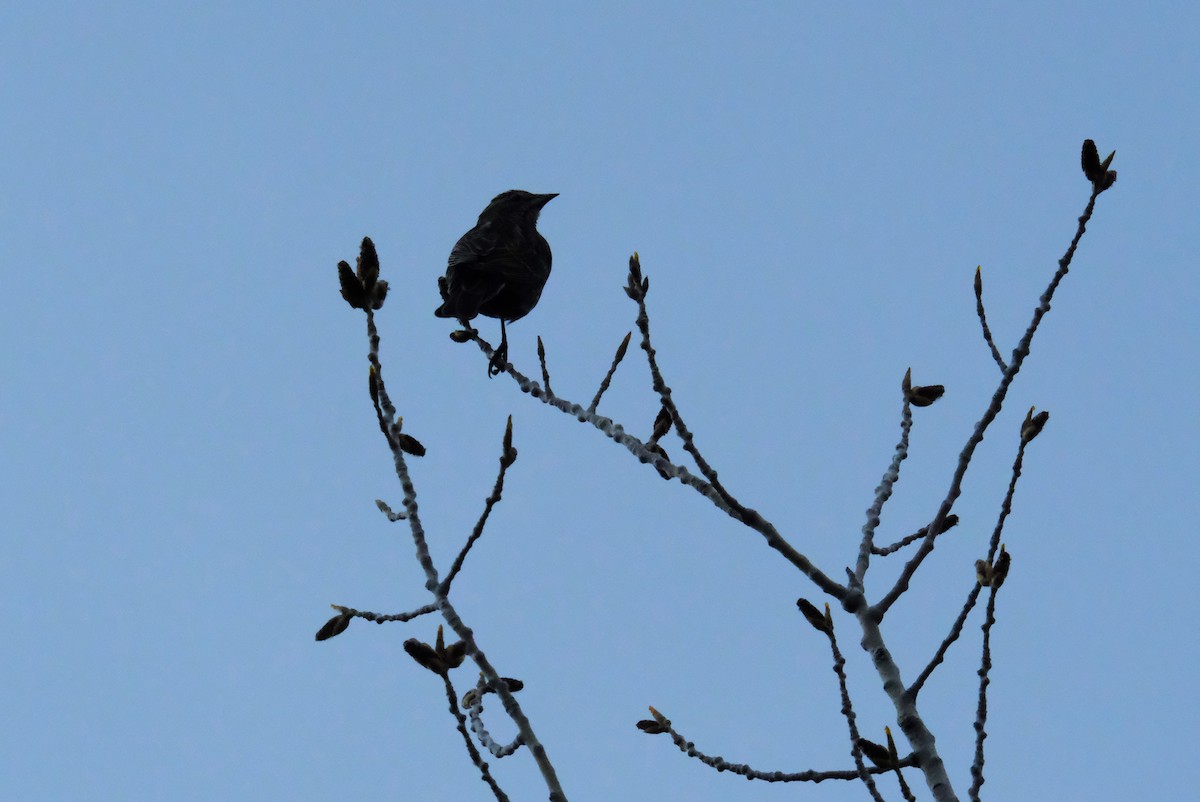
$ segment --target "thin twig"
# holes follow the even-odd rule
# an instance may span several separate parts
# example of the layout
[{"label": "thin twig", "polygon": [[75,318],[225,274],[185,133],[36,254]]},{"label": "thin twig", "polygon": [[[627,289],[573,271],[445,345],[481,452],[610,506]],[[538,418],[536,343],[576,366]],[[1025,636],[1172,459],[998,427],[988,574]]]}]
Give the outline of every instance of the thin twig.
[{"label": "thin twig", "polygon": [[908,454],[909,437],[913,422],[910,400],[905,398],[902,409],[901,438],[897,444],[890,464],[875,492],[875,497],[871,506],[867,512],[867,520],[862,529],[862,537],[859,556],[854,576],[856,584],[861,585],[869,566],[869,559],[874,550],[874,533],[880,522],[883,507],[892,494],[895,483],[899,480],[901,463],[905,460]]},{"label": "thin twig", "polygon": [[[977,601],[982,586],[976,583],[969,594],[967,600],[947,636],[932,659],[919,676],[912,684],[907,693],[915,698],[938,664],[942,662],[949,647],[960,635],[967,616]],[[1021,441],[1011,472],[1011,477],[992,536],[986,561],[989,565],[994,563],[1005,521],[1011,510],[1017,482],[1021,474],[1024,452],[1027,442]]]},{"label": "thin twig", "polygon": [[[845,672],[845,659],[838,647],[834,628],[830,625],[825,632],[829,642],[834,660],[833,668],[838,680],[842,704],[841,711],[847,722],[851,743],[851,752],[859,777],[866,786],[872,798],[879,802],[883,800],[863,759],[862,749],[859,744],[862,737],[857,727],[856,719],[848,689],[847,676]],[[826,620],[831,621],[827,607]]]},{"label": "thin twig", "polygon": [[492,492],[485,501],[485,506],[471,534],[457,556],[441,585],[440,591],[441,595],[448,595],[453,580],[460,571],[468,553],[475,543],[482,535],[487,521],[494,506],[501,500],[506,472],[515,459],[515,451],[511,447],[511,423],[513,419],[509,416],[505,439],[505,444],[500,461],[500,468]]},{"label": "thin twig", "polygon": [[396,614],[380,614],[369,611],[362,611],[346,607],[338,607],[344,615],[360,618],[380,624],[391,622],[406,622],[416,618],[436,611],[436,604],[428,604],[407,612]]},{"label": "thin twig", "polygon": [[[859,769],[852,769],[817,771],[811,770],[792,772],[757,770],[746,764],[730,762],[720,756],[711,756],[696,749],[695,744],[674,728],[670,721],[659,714],[655,719],[662,727],[662,732],[669,735],[674,744],[687,756],[698,760],[708,766],[722,772],[729,772],[753,780],[768,782],[808,782],[819,783],[826,780],[837,780],[850,781],[860,779]],[[892,769],[871,766],[865,768],[866,773],[873,775],[882,774]],[[900,765],[904,767],[915,766],[915,757],[910,755],[900,760]]]},{"label": "thin twig", "polygon": [[915,699],[926,682],[938,665],[942,663],[949,648],[960,636],[967,617],[977,601],[981,588],[979,584],[975,583],[948,634],[942,642],[934,655],[918,677],[906,691],[906,695]]},{"label": "thin twig", "polygon": [[496,741],[488,730],[482,719],[483,707],[482,702],[486,694],[478,689],[482,686],[482,682],[476,686],[477,693],[474,704],[467,710],[471,721],[471,728],[482,745],[492,754],[498,758],[508,757],[515,753],[523,744],[520,734],[507,744],[501,744]]},{"label": "thin twig", "polygon": [[[872,555],[885,556],[895,552],[909,545],[914,542],[923,538],[928,534],[928,525],[888,546],[882,547],[872,545]],[[939,535],[952,528],[958,524],[959,520],[957,515],[952,514],[946,517],[943,530]]]},{"label": "thin twig", "polygon": [[504,371],[512,377],[519,389],[583,423],[588,423],[618,444],[623,446],[641,462],[652,466],[661,473],[665,472],[698,492],[729,516],[760,533],[771,547],[775,549],[829,595],[842,600],[846,593],[845,587],[829,578],[784,539],[770,522],[753,510],[731,508],[726,502],[727,494],[723,494],[703,478],[648,449],[645,443],[608,418],[597,414],[558,396],[547,396],[538,384],[509,364]]},{"label": "thin twig", "polygon": [[632,334],[632,332],[628,332],[617,349],[613,361],[601,383],[596,394],[588,408],[588,412],[594,412],[598,406],[601,398],[608,388],[617,368],[625,356]]},{"label": "thin twig", "polygon": [[[372,309],[366,311],[370,347],[369,360],[374,371],[380,405],[386,417],[387,440],[393,456],[394,469],[402,487],[404,504],[418,559],[426,578],[425,587],[435,596],[435,604],[449,626],[466,645],[467,652],[480,669],[487,681],[493,685],[504,706],[505,711],[513,721],[538,766],[548,790],[550,802],[566,802],[567,798],[551,762],[526,715],[505,683],[499,681],[500,675],[476,642],[472,631],[463,621],[447,596],[440,592],[439,576],[432,559],[419,513],[416,493],[403,451],[394,435],[399,432],[395,420],[395,410],[386,391],[379,355],[379,336],[374,323]],[[481,348],[490,351],[490,346],[480,341]]]},{"label": "thin twig", "polygon": [[763,535],[768,545],[778,551],[825,592],[840,601],[846,598],[847,588],[831,579],[799,552],[757,511],[744,506],[721,484],[715,471],[700,452],[672,397],[671,390],[664,380],[656,358],[656,352],[651,342],[648,311],[645,301],[648,280],[642,279],[639,260],[636,254],[630,259],[630,277],[626,292],[638,305],[639,311],[636,324],[642,336],[641,347],[646,353],[655,392],[660,396],[662,404],[671,414],[677,434],[711,488],[721,499],[724,507],[739,521]]},{"label": "thin twig", "polygon": [[[1017,347],[988,407],[960,454],[949,489],[929,527],[930,534],[940,531],[944,521],[961,492],[962,483],[975,450],[983,438],[986,431],[1001,410],[1009,388],[1030,352],[1031,344],[1043,317],[1049,310],[1055,291],[1069,271],[1071,261],[1093,212],[1097,196],[1101,190],[1094,186],[1084,212],[1079,218],[1076,232],[1065,254],[1059,261],[1058,269],[1041,297],[1030,324]],[[905,566],[892,588],[873,608],[876,617],[881,619],[909,585],[914,574],[934,547],[935,535],[929,534],[924,540],[918,550]]]},{"label": "thin twig", "polygon": [[544,385],[548,393],[552,394],[543,341],[539,335],[537,338],[537,349]]},{"label": "thin twig", "polygon": [[983,771],[985,760],[983,745],[987,735],[985,727],[987,716],[987,689],[990,683],[990,671],[992,664],[990,653],[990,635],[995,622],[995,609],[997,589],[993,588],[988,601],[985,621],[982,626],[983,644],[979,673],[980,681],[976,720],[974,724],[976,735],[974,760],[971,767],[971,773],[973,780],[968,793],[973,802],[980,802],[980,790],[985,781]]},{"label": "thin twig", "polygon": [[1022,439],[1011,470],[1011,477],[992,536],[989,543],[989,550],[986,558],[988,563],[993,563],[1000,544],[1004,525],[1011,510],[1017,484],[1022,472],[1023,457],[1027,442]]},{"label": "thin twig", "polygon": [[499,802],[508,802],[509,798],[502,790],[490,772],[489,766],[484,760],[474,745],[467,728],[466,719],[458,704],[457,695],[448,674],[444,673],[442,677],[451,711],[457,722],[457,728],[461,734],[472,761],[480,771],[481,778],[490,788]]},{"label": "thin twig", "polygon": [[974,288],[977,304],[977,315],[980,321],[984,337],[991,351],[993,357],[1003,373],[1008,369],[994,341],[987,322],[985,309],[982,297],[982,288],[981,267],[977,266],[974,282]]}]

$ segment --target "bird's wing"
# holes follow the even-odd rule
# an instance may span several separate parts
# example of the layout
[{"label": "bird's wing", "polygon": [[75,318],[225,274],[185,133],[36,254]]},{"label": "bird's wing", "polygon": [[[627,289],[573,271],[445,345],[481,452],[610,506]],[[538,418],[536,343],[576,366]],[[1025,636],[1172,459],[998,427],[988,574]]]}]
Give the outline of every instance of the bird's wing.
[{"label": "bird's wing", "polygon": [[498,241],[500,232],[490,221],[480,223],[462,236],[455,245],[450,254],[448,262],[448,268],[454,268],[460,265],[489,260],[498,251]]}]

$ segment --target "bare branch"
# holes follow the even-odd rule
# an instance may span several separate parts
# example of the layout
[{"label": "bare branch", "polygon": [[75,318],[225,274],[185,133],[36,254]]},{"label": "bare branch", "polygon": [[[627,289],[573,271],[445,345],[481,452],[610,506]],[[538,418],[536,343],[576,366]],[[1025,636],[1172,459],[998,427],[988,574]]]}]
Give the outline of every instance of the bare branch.
[{"label": "bare branch", "polygon": [[974,282],[974,289],[977,303],[976,309],[981,325],[984,338],[990,349],[993,357],[1003,374],[1008,368],[994,342],[987,322],[985,309],[982,296],[982,289],[981,266],[977,266]]}]

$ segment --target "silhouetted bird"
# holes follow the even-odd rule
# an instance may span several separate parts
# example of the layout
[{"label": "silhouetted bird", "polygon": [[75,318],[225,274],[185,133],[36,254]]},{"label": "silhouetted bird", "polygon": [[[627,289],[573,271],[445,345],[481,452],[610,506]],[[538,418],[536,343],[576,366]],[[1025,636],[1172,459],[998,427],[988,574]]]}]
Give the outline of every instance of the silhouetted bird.
[{"label": "silhouetted bird", "polygon": [[443,304],[434,312],[439,317],[456,318],[465,324],[480,314],[500,320],[502,340],[489,365],[489,375],[498,375],[507,361],[506,322],[512,322],[528,314],[536,305],[551,271],[551,250],[546,240],[537,232],[536,225],[540,210],[558,194],[535,194],[520,190],[510,190],[495,197],[479,216],[477,224],[459,239],[450,253],[446,275],[438,280]]}]

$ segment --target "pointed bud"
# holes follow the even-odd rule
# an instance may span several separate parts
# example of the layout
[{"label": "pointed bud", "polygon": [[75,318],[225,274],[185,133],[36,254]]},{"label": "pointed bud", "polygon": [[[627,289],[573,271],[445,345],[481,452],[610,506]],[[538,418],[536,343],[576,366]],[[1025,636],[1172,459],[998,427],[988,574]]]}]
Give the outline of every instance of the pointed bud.
[{"label": "pointed bud", "polygon": [[992,580],[992,566],[986,561],[982,559],[975,560],[975,566],[977,582],[980,586],[986,587],[990,585]]},{"label": "pointed bud", "polygon": [[656,417],[650,439],[651,442],[656,442],[664,436],[670,431],[673,421],[672,415],[669,409],[664,405]]},{"label": "pointed bud", "polygon": [[832,630],[826,615],[821,612],[817,607],[807,600],[803,598],[799,598],[796,603],[799,609],[810,625],[819,631],[825,634],[831,634]]},{"label": "pointed bud", "polygon": [[894,767],[888,748],[867,739],[859,737],[857,744],[862,753],[877,767],[885,769]]},{"label": "pointed bud", "polygon": [[1028,443],[1038,436],[1047,422],[1049,417],[1049,412],[1044,410],[1040,413],[1034,414],[1034,407],[1031,407],[1029,412],[1021,428],[1021,441],[1023,445]]},{"label": "pointed bud", "polygon": [[449,669],[457,668],[461,665],[465,658],[466,654],[466,646],[465,642],[460,640],[445,648],[440,655]]},{"label": "pointed bud", "polygon": [[902,384],[906,399],[914,406],[923,407],[931,405],[943,395],[945,391],[944,385],[913,386],[911,382],[911,368],[909,368]]},{"label": "pointed bud", "polygon": [[670,731],[657,721],[652,719],[640,720],[636,723],[637,728],[647,734],[665,734]]},{"label": "pointed bud", "polygon": [[382,308],[388,293],[389,286],[387,280],[378,280],[375,285],[371,293],[371,305],[373,310],[378,310]]},{"label": "pointed bud", "polygon": [[396,437],[396,442],[401,451],[416,457],[423,457],[426,453],[426,449],[419,441],[407,434],[400,433]]},{"label": "pointed bud", "polygon": [[1081,165],[1087,179],[1094,183],[1098,181],[1103,177],[1104,171],[1101,166],[1097,148],[1093,140],[1089,139],[1084,140],[1081,153]]},{"label": "pointed bud", "polygon": [[630,257],[628,280],[625,289],[626,294],[635,301],[639,301],[643,298],[648,287],[648,282],[644,281],[641,273],[640,260],[636,252]]},{"label": "pointed bud", "polygon": [[959,524],[959,516],[956,514],[950,514],[945,517],[942,527],[939,529],[938,534],[943,533]]},{"label": "pointed bud", "polygon": [[364,309],[366,302],[366,294],[359,280],[351,269],[347,262],[341,261],[337,264],[341,294],[345,301],[353,308]]},{"label": "pointed bud", "polygon": [[367,294],[371,294],[379,277],[380,267],[379,261],[375,247],[370,237],[364,237],[360,247],[360,254],[357,261],[357,276]]},{"label": "pointed bud", "polygon": [[418,664],[436,674],[444,675],[447,670],[445,665],[431,646],[415,638],[410,638],[404,642],[403,646],[405,650]]},{"label": "pointed bud", "polygon": [[632,332],[628,332],[618,348],[613,362],[620,362],[624,357],[631,339]]},{"label": "pointed bud", "polygon": [[458,343],[465,343],[471,339],[471,332],[464,330],[454,330],[449,335],[453,342]]},{"label": "pointed bud", "polygon": [[342,633],[348,628],[352,616],[344,613],[333,617],[322,626],[315,636],[316,641],[323,641],[334,637]]},{"label": "pointed bud", "polygon": [[995,589],[999,589],[1008,575],[1011,563],[1011,557],[1002,543],[1000,552],[993,568],[991,586]]}]

